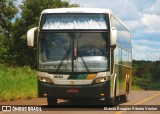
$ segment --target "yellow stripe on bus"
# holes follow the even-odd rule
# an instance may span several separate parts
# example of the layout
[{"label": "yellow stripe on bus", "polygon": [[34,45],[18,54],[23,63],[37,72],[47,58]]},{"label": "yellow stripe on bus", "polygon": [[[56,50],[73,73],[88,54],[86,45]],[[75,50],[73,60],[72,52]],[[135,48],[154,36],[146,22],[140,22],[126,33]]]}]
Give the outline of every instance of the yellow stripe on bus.
[{"label": "yellow stripe on bus", "polygon": [[86,80],[90,80],[95,78],[96,76],[96,74],[88,74],[86,78]]}]

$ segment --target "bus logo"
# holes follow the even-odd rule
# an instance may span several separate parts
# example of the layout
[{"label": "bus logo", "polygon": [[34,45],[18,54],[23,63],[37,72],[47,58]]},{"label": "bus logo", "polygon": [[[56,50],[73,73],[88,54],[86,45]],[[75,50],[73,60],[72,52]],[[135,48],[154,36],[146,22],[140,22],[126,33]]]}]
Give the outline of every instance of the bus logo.
[{"label": "bus logo", "polygon": [[75,83],[73,82],[75,81],[71,81],[71,84]]}]

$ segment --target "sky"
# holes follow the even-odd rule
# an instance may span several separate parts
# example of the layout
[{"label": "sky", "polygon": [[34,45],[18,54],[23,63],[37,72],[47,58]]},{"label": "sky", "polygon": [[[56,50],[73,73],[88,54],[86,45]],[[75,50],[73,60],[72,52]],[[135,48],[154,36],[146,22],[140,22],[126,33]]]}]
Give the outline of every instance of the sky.
[{"label": "sky", "polygon": [[[81,7],[94,8],[98,8],[111,9],[115,15],[119,17],[128,27],[130,29],[132,41],[132,53],[133,59],[138,60],[150,60],[154,61],[156,60],[160,60],[160,0],[66,0],[69,1],[71,3],[76,3],[80,4]],[[18,0],[18,2],[22,1],[23,0]]]}]

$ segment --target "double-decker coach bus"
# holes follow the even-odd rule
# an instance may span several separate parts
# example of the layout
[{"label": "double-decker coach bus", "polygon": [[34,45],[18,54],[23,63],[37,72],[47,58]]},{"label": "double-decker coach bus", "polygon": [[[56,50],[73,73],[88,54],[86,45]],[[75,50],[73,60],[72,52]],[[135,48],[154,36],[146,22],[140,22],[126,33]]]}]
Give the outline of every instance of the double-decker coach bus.
[{"label": "double-decker coach bus", "polygon": [[128,95],[130,91],[131,86],[132,72],[132,53],[131,40],[130,33],[127,27],[123,24],[121,20],[114,15],[111,10],[107,9],[85,8],[59,8],[55,9],[48,9],[44,10],[41,14],[40,20],[39,27],[35,27],[31,29],[27,32],[27,40],[28,46],[33,47],[35,43],[33,42],[37,41],[37,54],[38,56],[37,61],[38,65],[37,69],[38,83],[38,97],[46,97],[49,105],[55,105],[58,98],[73,100],[74,99],[86,99],[91,98],[95,99],[104,100],[106,104],[110,105],[114,105],[117,97],[121,100],[127,100]]}]

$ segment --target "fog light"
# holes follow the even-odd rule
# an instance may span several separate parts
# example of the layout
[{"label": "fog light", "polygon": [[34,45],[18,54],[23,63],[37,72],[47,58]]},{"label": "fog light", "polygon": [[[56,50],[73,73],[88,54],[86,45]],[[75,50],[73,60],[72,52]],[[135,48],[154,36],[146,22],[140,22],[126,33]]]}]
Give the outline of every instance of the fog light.
[{"label": "fog light", "polygon": [[104,93],[101,93],[100,96],[104,96]]},{"label": "fog light", "polygon": [[42,95],[46,97],[48,95],[46,93]]}]

